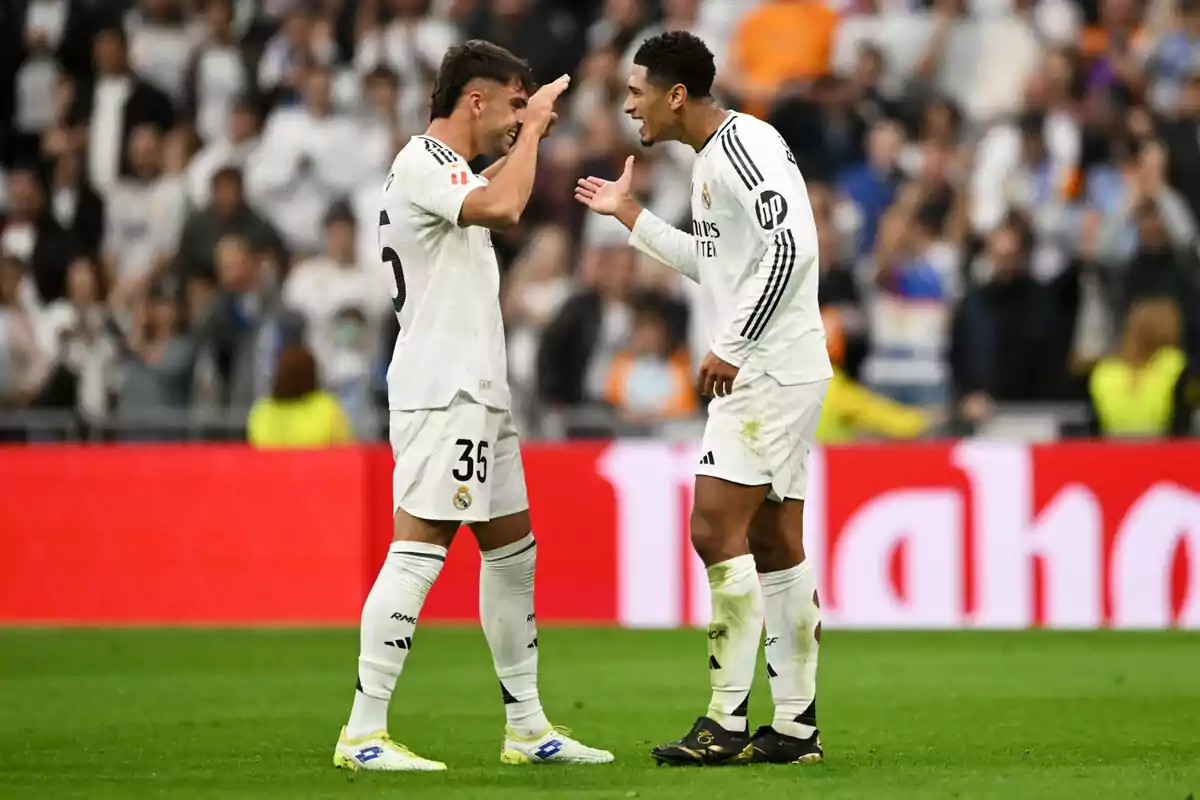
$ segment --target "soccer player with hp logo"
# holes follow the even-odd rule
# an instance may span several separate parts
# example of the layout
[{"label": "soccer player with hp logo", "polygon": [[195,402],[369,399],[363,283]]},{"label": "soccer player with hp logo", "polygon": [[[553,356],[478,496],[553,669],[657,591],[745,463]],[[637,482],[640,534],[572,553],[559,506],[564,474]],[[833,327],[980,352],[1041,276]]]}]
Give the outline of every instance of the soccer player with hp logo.
[{"label": "soccer player with hp logo", "polygon": [[[708,634],[708,663],[712,694],[708,709],[682,738],[653,748],[653,758],[667,764],[812,763],[824,759],[816,718],[816,676],[821,627],[815,577],[803,553],[802,522],[809,453],[832,371],[817,302],[817,233],[805,185],[790,149],[772,126],[752,116],[719,109],[710,94],[715,74],[713,55],[701,40],[686,32],[668,32],[645,41],[636,54],[624,111],[639,122],[642,144],[681,140],[697,152],[692,178],[692,235],[677,229],[641,207],[631,192],[633,157],[615,182],[590,177],[579,180],[575,198],[598,213],[614,216],[631,230],[630,244],[700,284],[702,307],[711,331],[711,348],[699,369],[698,388],[712,399],[696,478],[691,526],[692,543],[707,567],[713,615]],[[750,735],[747,707],[765,615],[768,672],[775,709],[772,722]]]}]

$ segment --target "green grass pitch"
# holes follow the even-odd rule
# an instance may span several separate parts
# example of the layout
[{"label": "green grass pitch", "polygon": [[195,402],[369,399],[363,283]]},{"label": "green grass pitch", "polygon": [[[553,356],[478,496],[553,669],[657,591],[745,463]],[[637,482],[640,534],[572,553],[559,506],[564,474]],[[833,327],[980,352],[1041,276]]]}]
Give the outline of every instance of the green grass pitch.
[{"label": "green grass pitch", "polygon": [[[417,644],[392,704],[393,734],[418,752],[447,761],[451,771],[432,775],[349,775],[331,768],[332,747],[351,701],[358,633],[346,630],[0,630],[0,798],[365,798],[369,797],[492,798],[947,798],[996,799],[1145,798],[1180,800],[1200,791],[1200,636],[1194,633],[856,633],[829,630],[822,645],[820,712],[828,762],[814,767],[658,768],[646,754],[651,745],[680,735],[707,704],[705,640],[702,631],[642,632],[543,628],[541,639],[542,696],[551,718],[590,742],[616,751],[618,764],[587,768],[505,768],[498,763],[503,708],[485,644],[477,629],[419,629]],[[761,658],[750,723],[764,723],[770,699]]]}]

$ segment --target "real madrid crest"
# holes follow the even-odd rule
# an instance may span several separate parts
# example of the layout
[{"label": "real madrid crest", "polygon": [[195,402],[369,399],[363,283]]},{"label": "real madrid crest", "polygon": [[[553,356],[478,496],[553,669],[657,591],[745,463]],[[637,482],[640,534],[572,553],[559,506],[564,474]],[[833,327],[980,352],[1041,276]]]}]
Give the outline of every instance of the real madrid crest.
[{"label": "real madrid crest", "polygon": [[710,209],[712,201],[710,193],[706,182],[702,184],[701,200],[705,209]]},{"label": "real madrid crest", "polygon": [[453,504],[455,508],[461,511],[467,510],[472,505],[472,499],[468,487],[464,485],[460,485],[453,497]]}]

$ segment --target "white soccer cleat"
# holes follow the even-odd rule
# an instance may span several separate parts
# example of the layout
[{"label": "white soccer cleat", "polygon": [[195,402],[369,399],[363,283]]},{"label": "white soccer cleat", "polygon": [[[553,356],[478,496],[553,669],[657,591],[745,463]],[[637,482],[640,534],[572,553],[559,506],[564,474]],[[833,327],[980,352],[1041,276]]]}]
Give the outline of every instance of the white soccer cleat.
[{"label": "white soccer cleat", "polygon": [[527,738],[519,736],[509,728],[506,731],[505,739],[501,753],[501,763],[509,765],[550,764],[599,764],[614,762],[614,755],[607,751],[589,747],[572,738],[567,730],[553,726],[540,736]]},{"label": "white soccer cleat", "polygon": [[357,771],[442,771],[448,769],[444,763],[423,758],[415,754],[406,747],[393,741],[386,731],[380,731],[355,739],[347,738],[346,729],[343,728],[336,746],[333,761],[335,767]]}]

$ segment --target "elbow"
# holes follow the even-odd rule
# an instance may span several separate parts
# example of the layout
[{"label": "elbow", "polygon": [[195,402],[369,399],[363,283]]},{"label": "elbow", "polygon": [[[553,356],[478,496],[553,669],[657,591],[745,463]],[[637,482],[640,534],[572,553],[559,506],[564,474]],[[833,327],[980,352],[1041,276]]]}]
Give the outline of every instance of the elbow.
[{"label": "elbow", "polygon": [[493,214],[491,222],[491,227],[497,230],[503,230],[513,228],[519,224],[521,216],[520,210],[515,208],[500,208]]}]

